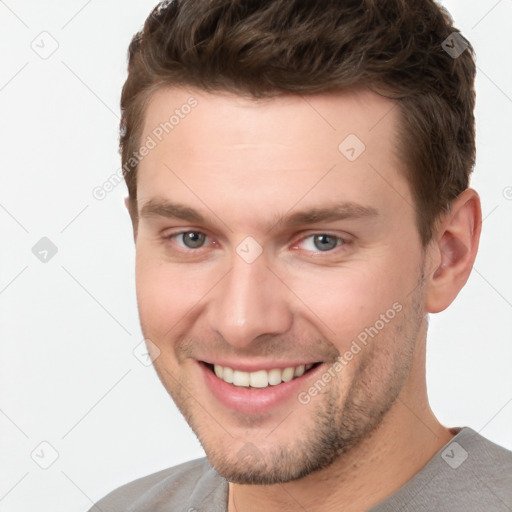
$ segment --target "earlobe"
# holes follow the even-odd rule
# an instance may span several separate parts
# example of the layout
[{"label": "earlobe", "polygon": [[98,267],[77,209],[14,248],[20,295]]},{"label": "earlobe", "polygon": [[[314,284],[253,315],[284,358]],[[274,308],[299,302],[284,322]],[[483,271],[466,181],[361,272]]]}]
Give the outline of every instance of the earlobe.
[{"label": "earlobe", "polygon": [[432,313],[440,312],[448,307],[453,301],[468,279],[477,253],[481,228],[481,209],[479,195],[472,189],[468,188],[453,201],[450,212],[445,217],[440,224],[433,248],[436,255],[436,267],[427,278],[428,284],[426,302],[426,311]]}]

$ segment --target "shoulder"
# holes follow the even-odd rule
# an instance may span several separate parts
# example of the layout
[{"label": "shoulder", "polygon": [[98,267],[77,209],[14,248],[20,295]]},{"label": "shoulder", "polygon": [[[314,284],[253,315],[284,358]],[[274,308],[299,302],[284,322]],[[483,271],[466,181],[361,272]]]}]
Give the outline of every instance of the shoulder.
[{"label": "shoulder", "polygon": [[487,460],[492,459],[494,462],[501,461],[505,464],[510,464],[512,461],[512,451],[494,443],[468,427],[464,427],[452,441],[461,441],[478,456],[478,459]]},{"label": "shoulder", "polygon": [[451,466],[457,466],[453,469],[463,468],[465,464],[467,475],[473,477],[474,486],[481,489],[486,488],[495,494],[504,503],[512,507],[512,452],[492,442],[470,428],[465,428],[446,446],[441,454],[446,463],[455,452],[460,451],[459,461]]},{"label": "shoulder", "polygon": [[206,502],[213,506],[207,510],[217,510],[215,504],[219,504],[219,511],[224,510],[227,497],[227,481],[218,474],[210,465],[206,458],[201,458],[172,467],[135,480],[116,489],[107,495],[93,506],[89,512],[153,512],[182,509],[186,511],[194,508],[194,504],[200,506]]},{"label": "shoulder", "polygon": [[423,469],[400,489],[371,510],[375,512],[390,512],[398,509],[406,511],[424,512],[434,510],[438,512],[486,512],[490,510],[497,512],[512,510],[512,452],[490,441],[469,427],[465,427],[428,462]]}]

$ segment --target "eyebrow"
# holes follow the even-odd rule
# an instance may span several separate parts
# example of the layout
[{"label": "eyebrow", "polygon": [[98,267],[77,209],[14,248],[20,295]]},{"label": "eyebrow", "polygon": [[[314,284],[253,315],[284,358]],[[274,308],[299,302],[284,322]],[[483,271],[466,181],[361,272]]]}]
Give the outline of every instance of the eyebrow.
[{"label": "eyebrow", "polygon": [[178,203],[174,203],[166,200],[155,198],[147,201],[142,207],[139,214],[140,218],[147,218],[160,216],[160,217],[181,219],[190,222],[205,223],[205,218],[199,212],[194,209]]},{"label": "eyebrow", "polygon": [[287,216],[280,215],[276,217],[273,226],[280,225],[295,227],[299,225],[315,224],[321,222],[329,222],[350,219],[355,219],[378,216],[379,212],[375,208],[351,202],[336,203],[330,206],[314,208],[296,212]]},{"label": "eyebrow", "polygon": [[[340,202],[324,207],[316,207],[289,214],[279,214],[274,217],[272,222],[267,225],[269,231],[278,225],[286,227],[293,227],[324,222],[330,222],[349,219],[355,219],[379,216],[378,210],[372,207],[352,202]],[[209,223],[208,219],[195,209],[181,204],[158,198],[149,199],[141,208],[140,213],[140,218],[162,217],[172,219],[178,219],[192,223],[207,224]]]}]

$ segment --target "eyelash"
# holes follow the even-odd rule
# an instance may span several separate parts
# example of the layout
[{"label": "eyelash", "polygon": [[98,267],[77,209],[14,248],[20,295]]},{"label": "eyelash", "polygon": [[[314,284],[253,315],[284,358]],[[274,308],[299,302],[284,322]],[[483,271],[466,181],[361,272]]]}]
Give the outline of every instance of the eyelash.
[{"label": "eyelash", "polygon": [[[315,251],[303,250],[317,255],[322,254],[331,255],[337,253],[342,248],[350,244],[350,240],[327,232],[317,232],[308,235],[302,238],[292,246],[294,247],[300,243],[310,238],[314,238],[315,236],[324,235],[335,238],[337,243],[335,247],[327,251],[321,251],[319,250]],[[208,240],[209,236],[200,231],[188,230],[174,233],[164,236],[164,239],[170,241],[184,234],[189,233],[203,234]],[[206,247],[204,246],[194,249],[180,246],[179,250],[186,253],[195,252],[199,252]]]}]

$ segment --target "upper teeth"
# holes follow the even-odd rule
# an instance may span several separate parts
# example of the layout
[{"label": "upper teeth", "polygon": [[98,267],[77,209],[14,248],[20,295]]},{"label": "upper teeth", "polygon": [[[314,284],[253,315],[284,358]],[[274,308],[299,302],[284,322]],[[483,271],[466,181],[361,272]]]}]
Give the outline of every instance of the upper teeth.
[{"label": "upper teeth", "polygon": [[265,388],[269,385],[277,385],[292,380],[293,378],[302,376],[305,372],[313,366],[312,364],[307,364],[294,367],[289,367],[282,369],[261,370],[253,372],[247,372],[233,369],[226,366],[214,365],[214,371],[217,376],[226,382],[236,386],[247,387]]}]

